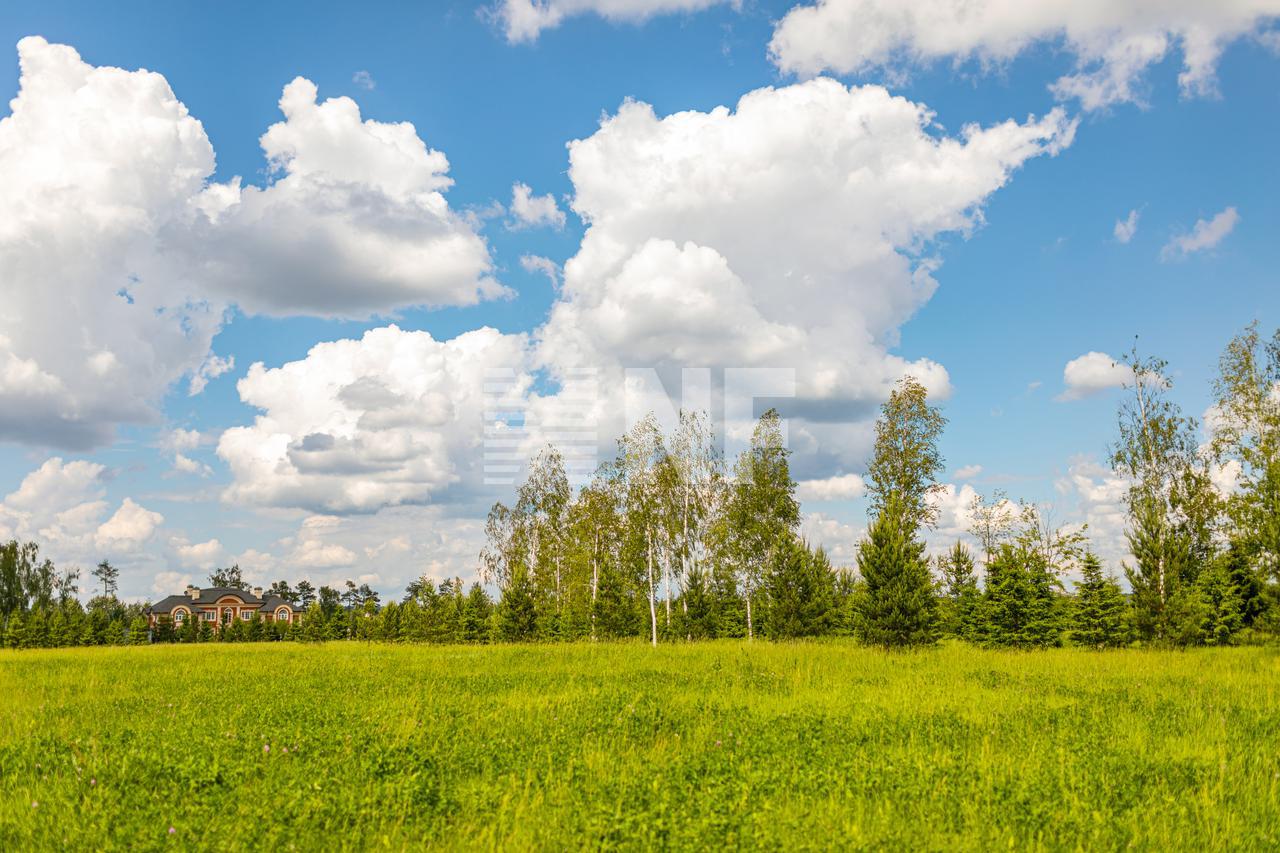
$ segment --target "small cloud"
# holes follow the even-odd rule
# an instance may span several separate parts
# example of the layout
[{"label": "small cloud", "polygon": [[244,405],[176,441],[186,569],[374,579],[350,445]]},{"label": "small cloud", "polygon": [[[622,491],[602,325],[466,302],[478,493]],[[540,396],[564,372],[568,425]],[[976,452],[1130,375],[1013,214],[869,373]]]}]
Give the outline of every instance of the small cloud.
[{"label": "small cloud", "polygon": [[1122,244],[1128,244],[1132,239],[1136,232],[1138,226],[1139,212],[1137,209],[1132,209],[1125,220],[1117,220],[1114,227],[1114,236],[1117,241]]},{"label": "small cloud", "polygon": [[1232,206],[1225,209],[1209,220],[1201,219],[1197,221],[1189,233],[1175,237],[1163,247],[1160,256],[1162,261],[1177,260],[1182,259],[1193,253],[1214,248],[1227,237],[1238,223],[1240,218],[1236,208]]},{"label": "small cloud", "polygon": [[203,392],[210,380],[222,375],[233,369],[235,364],[234,356],[230,356],[224,359],[210,352],[200,367],[190,378],[188,396],[196,396]]},{"label": "small cloud", "polygon": [[193,459],[181,453],[175,454],[173,468],[175,472],[185,474],[192,474],[204,477],[208,477],[212,475],[212,469],[206,464]]},{"label": "small cloud", "polygon": [[545,275],[550,281],[554,288],[559,288],[561,267],[553,261],[542,256],[527,254],[521,256],[520,261],[521,267],[527,272]]},{"label": "small cloud", "polygon": [[541,226],[549,226],[559,229],[564,227],[566,219],[564,212],[560,210],[553,195],[534,196],[530,187],[522,182],[515,182],[512,189],[513,194],[510,211],[515,218],[514,222],[508,223],[508,227],[514,229]]},{"label": "small cloud", "polygon": [[982,473],[983,469],[982,465],[975,464],[961,467],[955,471],[954,475],[955,479],[960,481],[972,479]]},{"label": "small cloud", "polygon": [[352,76],[352,82],[356,85],[368,91],[373,90],[376,86],[376,82],[368,70],[359,70]]},{"label": "small cloud", "polygon": [[1029,394],[1034,392],[1041,387],[1043,383],[1039,380],[1035,380],[1030,382],[1029,382],[1026,389],[1026,393]]},{"label": "small cloud", "polygon": [[821,502],[856,499],[865,493],[865,483],[862,477],[856,474],[846,474],[823,479],[802,481],[797,484],[797,496],[801,502]]},{"label": "small cloud", "polygon": [[1128,366],[1101,352],[1091,351],[1068,362],[1065,367],[1063,375],[1065,390],[1054,399],[1061,401],[1071,401],[1084,398],[1108,389],[1121,387],[1133,377],[1132,371]]}]

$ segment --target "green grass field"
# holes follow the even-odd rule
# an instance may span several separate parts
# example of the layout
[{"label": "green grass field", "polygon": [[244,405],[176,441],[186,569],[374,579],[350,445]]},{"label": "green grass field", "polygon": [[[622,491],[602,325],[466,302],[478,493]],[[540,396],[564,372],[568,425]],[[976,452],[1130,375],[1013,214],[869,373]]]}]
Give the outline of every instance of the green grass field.
[{"label": "green grass field", "polygon": [[1110,653],[1001,653],[956,646],[912,654],[889,654],[845,644],[754,644],[443,647],[275,644],[73,649],[0,654],[0,849],[417,848],[759,848],[1276,849],[1280,844],[1280,655],[1269,649]]}]

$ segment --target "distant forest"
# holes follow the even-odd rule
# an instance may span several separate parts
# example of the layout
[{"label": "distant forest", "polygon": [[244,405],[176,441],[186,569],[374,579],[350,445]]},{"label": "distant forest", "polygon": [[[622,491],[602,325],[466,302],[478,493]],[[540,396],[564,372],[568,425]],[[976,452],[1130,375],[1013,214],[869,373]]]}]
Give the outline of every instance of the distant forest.
[{"label": "distant forest", "polygon": [[[770,409],[757,423],[749,448],[727,466],[705,414],[682,412],[673,435],[664,435],[651,415],[618,440],[617,455],[574,495],[559,452],[550,445],[534,458],[512,504],[496,503],[488,515],[479,575],[499,593],[496,602],[478,582],[415,580],[399,602],[381,603],[378,592],[348,581],[344,590],[278,581],[270,590],[306,610],[300,625],[238,620],[216,629],[200,619],[149,628],[146,605],[121,603],[116,596],[117,570],[104,560],[92,573],[101,592],[84,607],[79,600],[79,575],[40,559],[37,542],[0,545],[0,606],[5,644],[13,648],[163,642],[360,639],[393,642],[469,643],[644,638],[652,644],[735,637],[781,639],[836,635],[883,647],[926,645],[947,637],[993,647],[1039,648],[1073,644],[1088,647],[1221,645],[1265,641],[1280,633],[1280,333],[1264,341],[1254,324],[1230,341],[1221,357],[1205,429],[1172,401],[1168,366],[1133,350],[1123,361],[1129,370],[1108,462],[1129,484],[1125,498],[1130,559],[1118,567],[1127,581],[1127,592],[1091,550],[1087,527],[1050,525],[1038,507],[997,494],[975,500],[969,511],[974,549],[961,541],[930,558],[921,535],[937,520],[938,476],[945,464],[937,446],[947,421],[911,376],[900,380],[881,409],[866,475],[870,523],[853,566],[833,566],[827,555],[800,538],[800,512],[778,412]],[[212,573],[211,585],[247,588],[238,565]]]}]

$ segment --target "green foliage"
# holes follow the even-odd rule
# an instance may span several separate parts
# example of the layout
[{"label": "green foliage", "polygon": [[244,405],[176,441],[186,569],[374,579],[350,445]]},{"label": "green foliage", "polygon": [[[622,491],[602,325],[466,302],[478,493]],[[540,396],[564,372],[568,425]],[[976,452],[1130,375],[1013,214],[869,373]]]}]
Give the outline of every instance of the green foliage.
[{"label": "green foliage", "polygon": [[883,406],[876,427],[874,447],[866,478],[872,515],[883,515],[892,496],[901,503],[901,510],[912,529],[924,525],[932,525],[937,510],[928,498],[940,488],[935,479],[945,462],[937,446],[946,421],[937,408],[928,404],[926,388],[914,377],[906,376],[899,381]]},{"label": "green foliage", "polygon": [[961,542],[956,542],[951,551],[938,560],[942,584],[942,597],[940,603],[940,629],[948,636],[966,640],[974,640],[978,637],[981,596],[978,585],[973,556],[967,547]]},{"label": "green foliage", "polygon": [[898,647],[933,643],[937,637],[937,606],[923,543],[914,539],[914,526],[907,515],[908,505],[891,493],[879,515],[875,518],[858,554],[858,566],[864,582],[864,589],[858,604],[858,633],[866,643],[887,647]]},{"label": "green foliage", "polygon": [[1088,553],[1081,562],[1082,582],[1077,585],[1073,621],[1073,641],[1080,645],[1092,648],[1111,648],[1126,645],[1129,641],[1129,627],[1128,614],[1124,595],[1115,580],[1104,575],[1102,565],[1095,555]]},{"label": "green foliage", "polygon": [[1061,645],[1062,623],[1061,607],[1055,592],[1055,581],[1041,552],[1006,544],[1000,547],[987,569],[987,579],[982,609],[981,638],[985,644],[996,647],[1043,648]]},{"label": "green foliage", "polygon": [[512,576],[508,585],[504,590],[497,608],[495,637],[502,642],[516,642],[532,640],[535,636],[537,629],[537,613],[533,597],[534,587],[526,571],[518,570]]},{"label": "green foliage", "polygon": [[833,615],[834,599],[834,575],[825,553],[820,549],[816,552],[810,551],[804,542],[794,538],[775,549],[765,580],[765,591],[768,597],[765,626],[768,637],[782,639],[815,636],[828,633]]}]

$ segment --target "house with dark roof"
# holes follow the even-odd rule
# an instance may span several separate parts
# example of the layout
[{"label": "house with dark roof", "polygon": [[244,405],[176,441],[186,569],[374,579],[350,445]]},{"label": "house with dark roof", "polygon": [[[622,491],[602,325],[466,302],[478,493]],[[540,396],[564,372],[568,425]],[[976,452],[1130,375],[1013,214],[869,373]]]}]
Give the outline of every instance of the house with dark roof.
[{"label": "house with dark roof", "polygon": [[274,593],[265,594],[260,586],[248,591],[230,587],[203,588],[188,586],[183,594],[169,596],[151,606],[149,613],[150,624],[154,629],[160,616],[168,616],[176,628],[180,628],[190,619],[201,620],[216,630],[236,620],[250,621],[256,612],[265,622],[293,623],[301,621],[302,610]]}]

